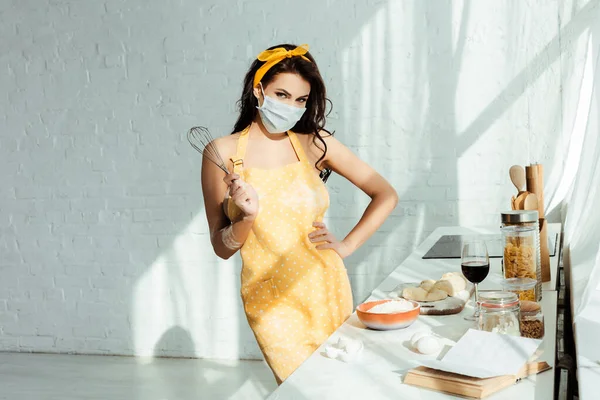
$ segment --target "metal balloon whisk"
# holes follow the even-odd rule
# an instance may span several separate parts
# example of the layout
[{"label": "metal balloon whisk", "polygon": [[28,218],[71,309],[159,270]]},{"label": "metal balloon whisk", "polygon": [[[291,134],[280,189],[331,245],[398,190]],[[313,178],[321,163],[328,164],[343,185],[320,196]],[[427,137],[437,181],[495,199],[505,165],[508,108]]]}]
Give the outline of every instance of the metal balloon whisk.
[{"label": "metal balloon whisk", "polygon": [[193,127],[188,131],[187,138],[192,147],[205,157],[216,165],[227,174],[230,173],[214,142],[214,139],[207,128],[200,126]]}]

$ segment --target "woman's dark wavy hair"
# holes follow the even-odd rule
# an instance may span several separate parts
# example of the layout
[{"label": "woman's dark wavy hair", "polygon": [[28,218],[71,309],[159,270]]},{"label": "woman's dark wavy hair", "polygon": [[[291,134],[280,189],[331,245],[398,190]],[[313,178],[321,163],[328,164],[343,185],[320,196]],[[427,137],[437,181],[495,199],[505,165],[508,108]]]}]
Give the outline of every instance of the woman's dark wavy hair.
[{"label": "woman's dark wavy hair", "polygon": [[[311,89],[306,105],[306,111],[292,129],[295,133],[304,134],[314,134],[313,142],[320,141],[322,154],[315,164],[320,171],[321,178],[325,183],[332,171],[327,168],[321,169],[317,166],[325,157],[327,150],[327,145],[319,132],[323,131],[333,135],[324,128],[327,114],[326,105],[330,101],[326,96],[326,88],[315,61],[310,53],[304,54],[311,62],[305,60],[299,56],[284,59],[271,67],[264,76],[261,81],[265,87],[272,81],[277,74],[284,73],[296,73],[309,82]],[[256,117],[258,102],[253,93],[253,84],[255,73],[265,62],[255,59],[251,65],[244,79],[243,89],[241,97],[237,103],[240,113],[233,130],[232,134],[239,132],[249,126]],[[282,44],[268,48],[269,50],[281,47],[287,50],[294,50],[297,46],[290,44]]]}]

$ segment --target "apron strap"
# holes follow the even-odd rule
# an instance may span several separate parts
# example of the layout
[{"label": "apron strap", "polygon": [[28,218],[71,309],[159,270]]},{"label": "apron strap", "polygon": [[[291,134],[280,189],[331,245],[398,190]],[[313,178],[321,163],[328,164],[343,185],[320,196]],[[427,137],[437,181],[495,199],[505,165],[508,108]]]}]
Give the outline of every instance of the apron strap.
[{"label": "apron strap", "polygon": [[[238,140],[237,145],[236,155],[230,159],[233,164],[233,169],[232,173],[236,173],[237,174],[244,179],[243,171],[244,163],[243,161],[246,151],[249,134],[249,126],[241,132]],[[240,212],[239,208],[234,204],[229,195],[229,193],[227,193],[226,205],[225,205],[227,217],[232,221],[236,219]]]},{"label": "apron strap", "polygon": [[241,172],[243,171],[243,167],[244,163],[243,160],[245,156],[248,140],[249,134],[249,126],[242,131],[238,140],[237,147],[237,151],[235,156],[230,159],[233,164],[233,170],[232,172],[237,174],[241,176]]},{"label": "apron strap", "polygon": [[305,154],[303,147],[295,133],[291,131],[288,131],[288,135],[293,148],[298,158],[301,162],[306,162],[308,159]]}]

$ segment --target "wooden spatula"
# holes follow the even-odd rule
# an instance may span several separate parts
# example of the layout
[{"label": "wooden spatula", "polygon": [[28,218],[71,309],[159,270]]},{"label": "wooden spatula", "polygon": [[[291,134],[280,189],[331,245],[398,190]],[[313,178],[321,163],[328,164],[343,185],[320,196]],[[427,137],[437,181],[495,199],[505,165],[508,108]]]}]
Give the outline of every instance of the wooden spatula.
[{"label": "wooden spatula", "polygon": [[525,199],[529,193],[524,189],[526,185],[526,177],[525,170],[522,166],[516,165],[512,165],[509,171],[509,174],[512,182],[518,191],[517,195],[512,197],[511,201],[511,205],[514,210],[524,210],[524,203]]},{"label": "wooden spatula", "polygon": [[526,177],[525,170],[522,166],[516,165],[512,165],[509,170],[509,174],[512,182],[516,188],[519,193],[523,192],[526,185]]},{"label": "wooden spatula", "polygon": [[532,193],[528,193],[524,200],[523,206],[524,204],[524,210],[538,210],[538,202],[536,194]]}]

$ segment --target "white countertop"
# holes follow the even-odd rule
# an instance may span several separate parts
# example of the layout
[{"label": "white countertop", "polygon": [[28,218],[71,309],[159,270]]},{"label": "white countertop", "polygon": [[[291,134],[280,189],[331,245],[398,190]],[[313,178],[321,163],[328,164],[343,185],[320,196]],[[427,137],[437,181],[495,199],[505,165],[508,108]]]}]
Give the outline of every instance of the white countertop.
[{"label": "white countertop", "polygon": [[[367,330],[354,313],[330,338],[275,391],[267,399],[369,399],[458,399],[458,397],[402,384],[404,374],[410,369],[420,365],[419,360],[430,357],[416,353],[410,349],[409,340],[415,332],[429,328],[442,337],[455,342],[475,323],[466,321],[462,318],[473,311],[469,304],[462,313],[448,316],[422,316],[412,325],[405,329],[386,331]],[[476,228],[438,228],[397,268],[373,292],[369,300],[383,298],[401,282],[419,282],[425,278],[438,279],[444,272],[460,271],[460,259],[420,259],[442,234],[497,233],[494,229]],[[555,371],[551,370],[526,379],[487,398],[490,399],[553,399]],[[553,257],[553,281],[545,284],[542,305],[545,318],[546,335],[541,346],[543,353],[540,359],[554,366],[556,339],[556,307],[557,293],[550,289],[554,287],[558,257]],[[361,340],[365,347],[359,359],[349,364],[323,356],[324,346],[336,343],[340,337]],[[501,277],[499,258],[493,260],[489,277],[479,286],[483,289],[499,288],[492,277],[496,274]],[[551,232],[560,230],[559,223],[549,226]]]}]

